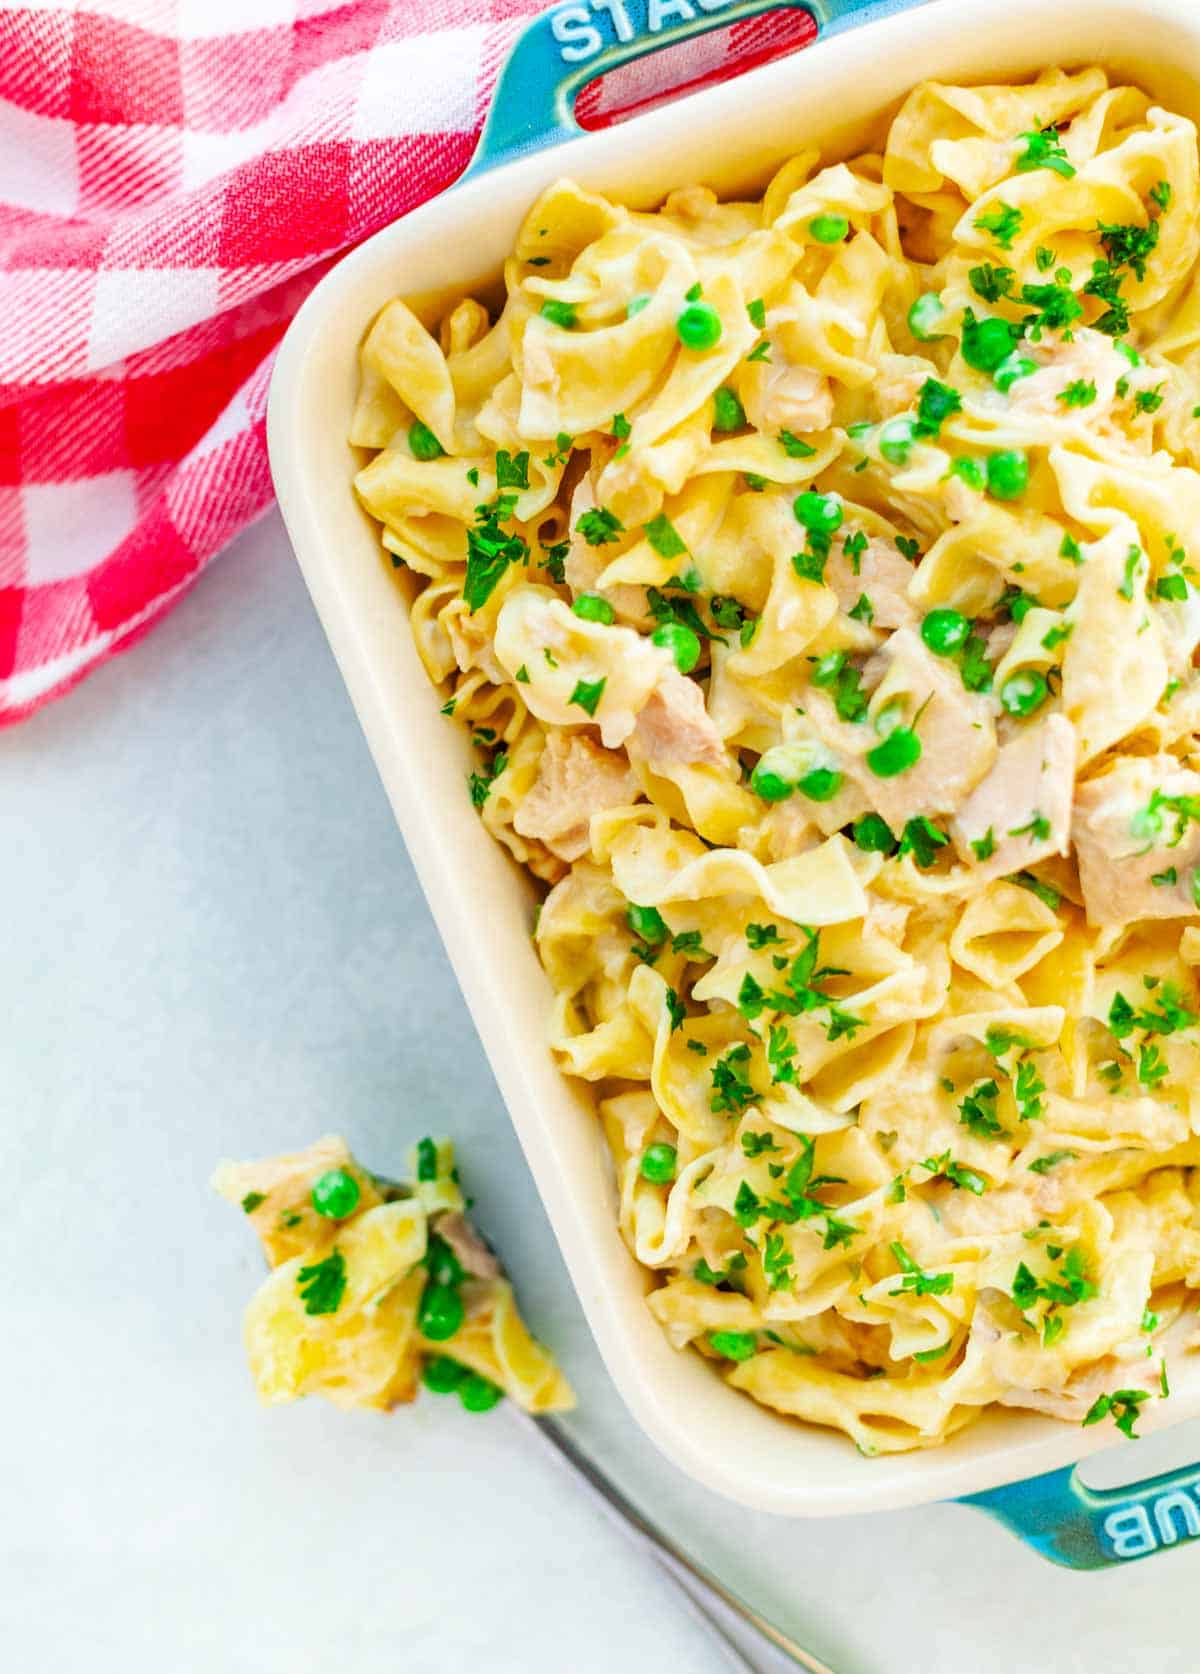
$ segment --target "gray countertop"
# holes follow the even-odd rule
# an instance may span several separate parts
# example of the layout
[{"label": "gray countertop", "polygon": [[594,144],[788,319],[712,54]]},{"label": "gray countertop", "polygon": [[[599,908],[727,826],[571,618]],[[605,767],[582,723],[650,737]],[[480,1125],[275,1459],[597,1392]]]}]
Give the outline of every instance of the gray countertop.
[{"label": "gray countertop", "polygon": [[[687,1483],[637,1434],[605,1377],[276,516],[244,535],[162,627],[62,702],[0,738],[0,1075],[9,1173],[0,1238],[7,1278],[0,1559],[0,1641],[20,1674],[476,1674],[716,1674],[728,1664],[671,1590],[503,1410],[478,1418],[429,1396],[391,1415],[340,1413],[318,1401],[267,1411],[256,1406],[242,1359],[238,1317],[261,1272],[252,1237],[206,1184],[216,1160],[297,1148],[332,1129],[382,1172],[425,1130],[454,1132],[481,1222],[505,1254],[529,1318],[560,1353],[583,1398],[578,1431],[643,1505],[846,1674],[1005,1674],[1193,1670],[1188,1603],[1200,1565],[1198,1544],[1119,1572],[1080,1577],[1052,1569],[979,1515],[947,1505],[865,1519],[789,1524],[739,1511]],[[1200,1455],[1198,1424],[1139,1448],[1134,1475]]]}]

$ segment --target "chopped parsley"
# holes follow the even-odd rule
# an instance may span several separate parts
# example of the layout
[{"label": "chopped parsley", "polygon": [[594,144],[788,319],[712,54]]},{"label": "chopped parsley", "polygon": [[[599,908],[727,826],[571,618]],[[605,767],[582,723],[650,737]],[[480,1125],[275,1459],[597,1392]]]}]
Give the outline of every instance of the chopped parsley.
[{"label": "chopped parsley", "polygon": [[1031,872],[1021,871],[1009,876],[1009,881],[1033,894],[1052,911],[1057,911],[1061,903],[1061,894],[1052,886],[1046,883]]},{"label": "chopped parsley", "polygon": [[795,1083],[798,1067],[794,1061],[797,1048],[786,1026],[782,1024],[774,1024],[770,1026],[767,1050],[768,1063],[771,1069],[773,1085]]},{"label": "chopped parsley", "polygon": [[973,225],[978,229],[990,233],[1000,247],[1006,250],[1011,249],[1014,237],[1019,233],[1023,222],[1023,216],[1021,210],[1000,200],[994,208],[975,217]]},{"label": "chopped parsley", "polygon": [[769,924],[749,923],[746,928],[746,938],[748,946],[753,950],[760,950],[769,944],[780,942],[779,928],[773,923]]},{"label": "chopped parsley", "polygon": [[982,862],[990,858],[995,852],[994,828],[989,826],[982,837],[970,842],[970,846],[977,860]]},{"label": "chopped parsley", "polygon": [[946,1150],[938,1156],[925,1159],[920,1166],[926,1170],[932,1178],[946,1178],[955,1189],[966,1189],[976,1195],[981,1195],[987,1190],[987,1180],[980,1173],[953,1160],[950,1151]]},{"label": "chopped parsley", "polygon": [[713,1066],[711,1072],[712,1093],[710,1097],[710,1109],[715,1113],[737,1113],[756,1100],[757,1095],[746,1074],[746,1066],[750,1061],[750,1048],[742,1042],[730,1048]]},{"label": "chopped parsley", "polygon": [[900,842],[898,853],[899,858],[911,852],[918,867],[924,869],[930,867],[935,860],[938,849],[947,845],[950,838],[925,816],[916,816],[906,822]]},{"label": "chopped parsley", "polygon": [[788,457],[795,458],[805,458],[812,457],[816,450],[809,444],[789,430],[785,429],[779,432],[778,439]]},{"label": "chopped parsley", "polygon": [[1007,835],[1012,836],[1028,835],[1035,841],[1045,841],[1051,836],[1051,821],[1035,810],[1025,824],[1010,829]]},{"label": "chopped parsley", "polygon": [[959,1120],[975,1138],[993,1140],[1003,1136],[1004,1130],[997,1114],[999,1088],[995,1079],[988,1079],[978,1083],[974,1089],[965,1096],[959,1105]]},{"label": "chopped parsley", "polygon": [[1149,1391],[1137,1389],[1121,1389],[1109,1394],[1100,1394],[1090,1408],[1082,1421],[1083,1428],[1102,1421],[1105,1417],[1112,1416],[1118,1429],[1129,1439],[1138,1439],[1135,1427],[1141,1404],[1149,1398]]},{"label": "chopped parsley", "polygon": [[847,613],[850,618],[857,620],[869,626],[874,622],[874,607],[868,595],[861,593],[856,603]]},{"label": "chopped parsley", "polygon": [[614,513],[604,508],[594,507],[583,513],[576,524],[576,530],[590,546],[598,546],[614,542],[624,530],[624,526]]},{"label": "chopped parsley", "polygon": [[1078,1154],[1074,1151],[1065,1149],[1052,1151],[1039,1157],[1029,1164],[1029,1171],[1039,1175],[1045,1175],[1065,1161],[1077,1159]]},{"label": "chopped parsley", "polygon": [[1046,168],[1065,178],[1072,178],[1077,172],[1071,163],[1055,129],[1049,126],[1039,131],[1020,134],[1017,139],[1024,142],[1024,149],[1016,158],[1016,169],[1018,173]]},{"label": "chopped parsley", "polygon": [[497,488],[514,487],[520,489],[528,489],[530,485],[528,475],[530,455],[527,449],[511,456],[506,450],[496,452],[495,462]]},{"label": "chopped parsley", "polygon": [[297,1277],[297,1285],[306,1313],[312,1316],[335,1313],[342,1302],[347,1283],[345,1258],[340,1250],[335,1248],[328,1257],[318,1263],[300,1268]]},{"label": "chopped parsley", "polygon": [[265,1200],[265,1194],[259,1192],[251,1191],[244,1195],[241,1201],[241,1208],[245,1214],[252,1214]]},{"label": "chopped parsley", "polygon": [[763,1272],[767,1280],[769,1289],[773,1291],[790,1289],[793,1281],[793,1276],[789,1271],[793,1263],[793,1256],[786,1246],[781,1234],[768,1232],[762,1259]]},{"label": "chopped parsley", "polygon": [[1095,382],[1075,379],[1058,392],[1056,399],[1069,408],[1078,408],[1090,405],[1098,398]]},{"label": "chopped parsley", "polygon": [[1192,1026],[1198,1021],[1197,1015],[1182,1005],[1179,990],[1171,982],[1163,982],[1155,995],[1156,1005],[1152,1007],[1135,1008],[1120,991],[1116,993],[1110,1006],[1107,1022],[1110,1031],[1116,1039],[1123,1040],[1135,1032],[1141,1032],[1146,1036],[1172,1034]]},{"label": "chopped parsley", "polygon": [[605,689],[607,676],[596,681],[590,682],[580,679],[576,684],[568,701],[572,705],[580,706],[589,716],[594,716],[598,705]]},{"label": "chopped parsley", "polygon": [[551,470],[561,464],[565,464],[569,458],[573,445],[573,440],[571,436],[563,431],[556,435],[553,450],[544,458],[543,463]]},{"label": "chopped parsley", "polygon": [[644,533],[654,551],[663,558],[674,558],[687,553],[688,548],[669,519],[660,512],[645,526]]},{"label": "chopped parsley", "polygon": [[918,1296],[947,1294],[953,1289],[954,1277],[952,1273],[946,1272],[931,1274],[924,1271],[911,1256],[902,1243],[895,1241],[889,1246],[900,1270],[901,1284],[887,1294],[894,1296],[909,1292]]},{"label": "chopped parsley", "polygon": [[463,594],[468,610],[472,614],[485,604],[510,565],[528,562],[529,553],[528,544],[515,532],[506,532],[501,525],[511,515],[513,503],[510,497],[502,496],[490,505],[477,506],[475,510],[476,522],[467,532],[467,563]]},{"label": "chopped parsley", "polygon": [[468,788],[473,807],[481,809],[489,796],[492,785],[508,765],[508,756],[506,751],[498,751],[493,757],[490,767],[483,773],[472,772],[468,776]]},{"label": "chopped parsley", "polygon": [[569,541],[564,541],[543,547],[544,557],[543,562],[553,581],[559,584],[565,583],[565,562],[569,552]]},{"label": "chopped parsley", "polygon": [[994,303],[1011,295],[1015,274],[1012,268],[1005,266],[996,267],[989,262],[969,269],[968,278],[972,289],[986,302]]},{"label": "chopped parsley", "polygon": [[962,399],[958,390],[933,378],[927,378],[921,388],[918,400],[918,425],[922,434],[934,437],[938,435],[945,420],[962,411]]},{"label": "chopped parsley", "polygon": [[1038,1119],[1044,1115],[1045,1105],[1042,1096],[1046,1090],[1045,1084],[1036,1065],[1029,1059],[1023,1059],[1018,1062],[1014,1088],[1014,1093],[1019,1119],[1023,1121]]},{"label": "chopped parsley", "polygon": [[1069,327],[1082,316],[1083,307],[1067,282],[1062,279],[1063,274],[1070,278],[1069,270],[1060,269],[1052,282],[1041,284],[1022,284],[1021,299],[1035,311],[1024,317],[1023,324],[1030,340],[1038,342],[1044,330],[1062,330],[1069,337]]}]

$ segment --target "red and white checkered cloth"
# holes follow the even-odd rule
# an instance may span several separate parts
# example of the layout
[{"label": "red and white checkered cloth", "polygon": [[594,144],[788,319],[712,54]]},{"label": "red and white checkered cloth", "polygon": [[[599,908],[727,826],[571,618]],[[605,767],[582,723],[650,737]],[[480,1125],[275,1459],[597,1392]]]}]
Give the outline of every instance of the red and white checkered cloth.
[{"label": "red and white checkered cloth", "polygon": [[538,0],[42,0],[0,13],[0,724],[22,718],[139,635],[171,606],[224,543],[271,502],[263,420],[273,350],[298,304],[337,253],[449,184],[467,163],[498,65]]},{"label": "red and white checkered cloth", "polygon": [[[36,0],[0,11],[0,725],[22,718],[133,641],[171,607],[222,545],[271,503],[264,409],[274,349],[297,306],[338,253],[450,184],[469,160],[499,65],[539,0]],[[773,39],[768,18],[681,46],[673,80],[720,79],[733,59],[753,61]],[[611,119],[618,77],[630,76],[630,106],[645,96],[643,65],[587,90],[593,126]],[[783,17],[812,34],[806,13]]]}]

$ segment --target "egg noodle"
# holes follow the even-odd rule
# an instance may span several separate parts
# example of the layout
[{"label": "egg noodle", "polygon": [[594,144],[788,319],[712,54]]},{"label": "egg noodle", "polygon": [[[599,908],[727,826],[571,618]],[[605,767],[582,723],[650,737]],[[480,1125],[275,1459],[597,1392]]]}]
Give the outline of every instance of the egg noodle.
[{"label": "egg noodle", "polygon": [[565,180],[546,190],[519,230],[499,309],[465,298],[427,325],[400,299],[387,303],[367,334],[351,442],[372,453],[355,484],[393,562],[417,578],[411,625],[424,666],[481,751],[469,790],[488,830],[548,885],[535,942],[555,991],[550,1042],[565,1072],[593,1084],[615,1165],[622,1233],[658,1283],[647,1300],[673,1343],[710,1357],[732,1384],[779,1412],[844,1430],[866,1454],[937,1444],[996,1402],[1125,1429],[1169,1388],[1163,1336],[1200,1284],[1200,1123],[1196,965],[1200,960],[1200,680],[1200,298],[1195,127],[1091,67],[1010,87],[917,86],[862,156],[829,164],[811,147],[782,166],[758,201],[721,202],[703,185],[673,191],[655,213],[632,211]]},{"label": "egg noodle", "polygon": [[506,1394],[529,1412],[566,1410],[574,1404],[573,1392],[547,1350],[529,1335],[497,1258],[467,1220],[452,1142],[425,1137],[409,1151],[406,1181],[383,1180],[360,1166],[339,1136],[330,1135],[301,1152],[248,1162],[224,1162],[214,1174],[213,1188],[242,1211],[257,1234],[271,1271],[246,1308],[243,1333],[250,1369],[260,1399],[271,1406],[318,1393],[340,1407],[388,1408],[414,1399],[420,1384],[438,1394],[457,1393],[467,1411],[486,1412]]}]

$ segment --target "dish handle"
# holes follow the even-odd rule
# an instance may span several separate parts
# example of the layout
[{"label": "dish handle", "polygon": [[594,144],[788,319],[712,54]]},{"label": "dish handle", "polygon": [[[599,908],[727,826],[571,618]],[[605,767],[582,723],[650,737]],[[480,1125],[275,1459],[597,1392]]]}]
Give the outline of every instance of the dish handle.
[{"label": "dish handle", "polygon": [[1085,1570],[1112,1567],[1200,1537],[1200,1464],[1194,1464],[1116,1489],[1096,1492],[1079,1480],[1077,1465],[961,1498],[960,1504],[975,1506],[996,1518],[1044,1557],[1064,1567]]},{"label": "dish handle", "polygon": [[821,39],[850,26],[907,9],[921,0],[565,0],[534,20],[520,35],[502,69],[479,144],[463,178],[472,177],[515,158],[580,135],[582,130],[574,115],[575,100],[583,87],[597,77],[662,48],[775,10],[799,10],[809,13]]}]

